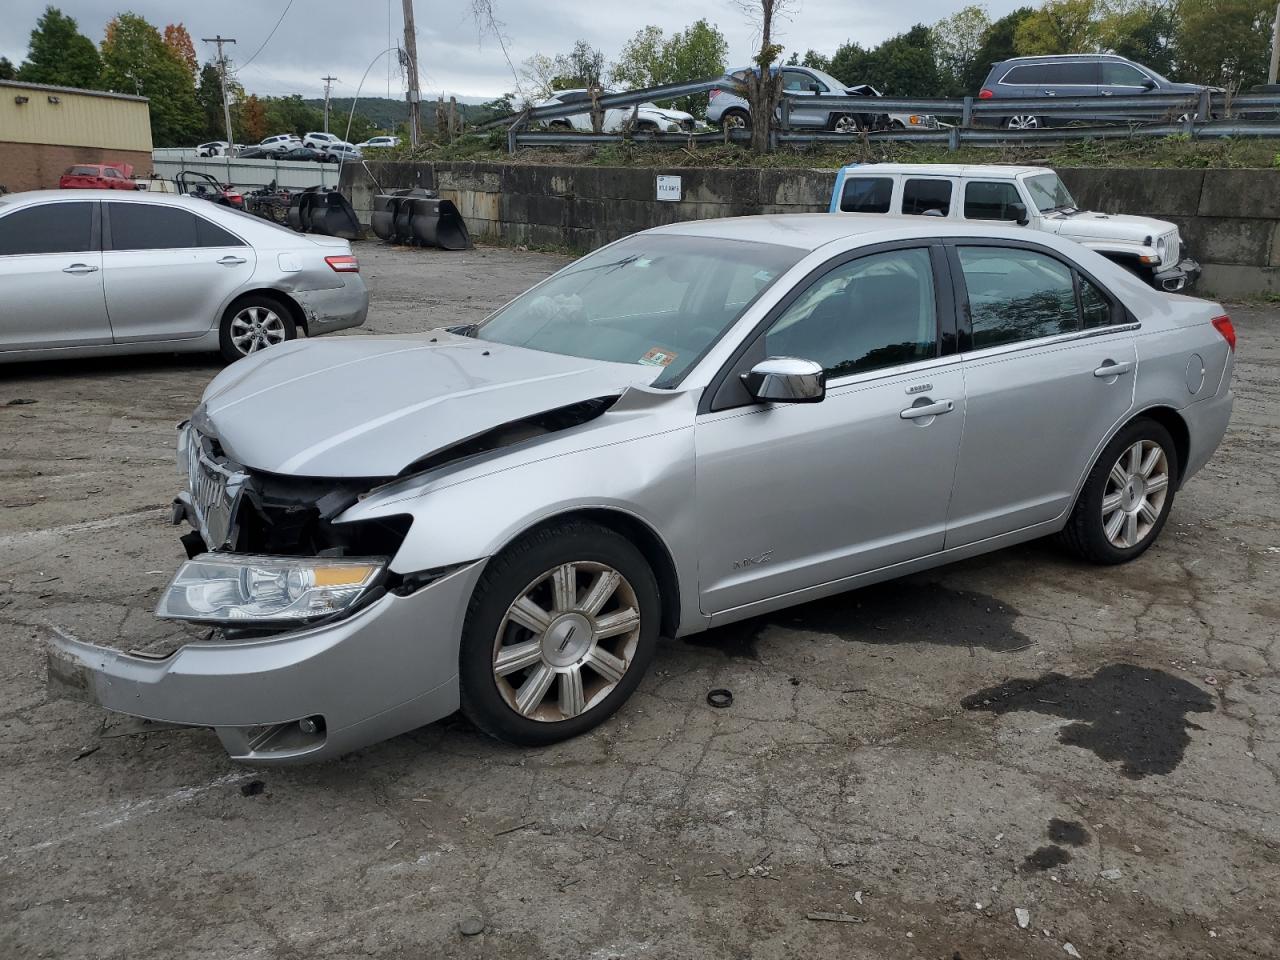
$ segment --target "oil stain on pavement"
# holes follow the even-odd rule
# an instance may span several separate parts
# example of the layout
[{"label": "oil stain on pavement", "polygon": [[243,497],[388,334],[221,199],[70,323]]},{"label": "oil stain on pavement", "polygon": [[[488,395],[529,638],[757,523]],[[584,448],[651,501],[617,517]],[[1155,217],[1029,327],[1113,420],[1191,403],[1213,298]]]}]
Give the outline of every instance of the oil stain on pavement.
[{"label": "oil stain on pavement", "polygon": [[1190,740],[1187,729],[1202,729],[1188,719],[1186,714],[1210,712],[1214,709],[1210,695],[1192,683],[1162,671],[1125,664],[1116,664],[1099,669],[1092,677],[1072,678],[1053,672],[1036,679],[1015,679],[980,691],[962,700],[964,709],[990,712],[996,715],[1025,710],[1077,721],[1060,729],[1060,742],[1090,750],[1103,760],[1120,763],[1123,774],[1132,779],[1169,774],[1181,761]]},{"label": "oil stain on pavement", "polygon": [[767,626],[832,635],[845,640],[878,645],[925,644],[968,649],[979,647],[1001,653],[1031,647],[1031,640],[1013,627],[1019,612],[1002,601],[980,593],[953,590],[936,583],[901,580],[863,588],[705,632],[688,638],[689,644],[721,650],[728,656],[756,659],[756,641]]}]

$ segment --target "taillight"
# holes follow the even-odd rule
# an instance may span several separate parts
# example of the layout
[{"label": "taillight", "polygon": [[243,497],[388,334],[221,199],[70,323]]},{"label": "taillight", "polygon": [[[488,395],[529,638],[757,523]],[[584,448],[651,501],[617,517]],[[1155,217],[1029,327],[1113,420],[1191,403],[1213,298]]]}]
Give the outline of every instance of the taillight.
[{"label": "taillight", "polygon": [[994,98],[994,92],[986,88],[982,88],[979,93],[978,98],[982,100],[988,100]]},{"label": "taillight", "polygon": [[338,255],[325,257],[325,261],[334,272],[342,272],[359,273],[359,266],[357,258],[352,255]]},{"label": "taillight", "polygon": [[232,192],[227,192],[225,195],[228,202],[234,205],[241,206],[243,205],[243,198],[240,194]]},{"label": "taillight", "polygon": [[1211,323],[1227,342],[1230,350],[1234,352],[1237,340],[1232,322],[1227,314],[1212,319]]}]

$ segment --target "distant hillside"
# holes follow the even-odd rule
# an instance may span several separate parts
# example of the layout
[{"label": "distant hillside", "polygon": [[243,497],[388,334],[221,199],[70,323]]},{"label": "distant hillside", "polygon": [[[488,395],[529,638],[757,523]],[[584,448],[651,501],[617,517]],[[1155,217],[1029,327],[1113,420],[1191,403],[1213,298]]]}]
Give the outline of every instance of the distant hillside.
[{"label": "distant hillside", "polygon": [[[390,99],[383,97],[361,97],[356,107],[356,113],[363,116],[380,129],[391,130],[408,119],[408,103],[402,99]],[[487,118],[492,114],[479,105],[459,101],[458,109],[465,123],[482,116]],[[351,110],[352,98],[333,97],[330,101],[331,116],[346,116]],[[435,101],[423,99],[422,104],[422,122],[425,129],[435,129]],[[305,104],[323,110],[323,98],[303,100]]]}]

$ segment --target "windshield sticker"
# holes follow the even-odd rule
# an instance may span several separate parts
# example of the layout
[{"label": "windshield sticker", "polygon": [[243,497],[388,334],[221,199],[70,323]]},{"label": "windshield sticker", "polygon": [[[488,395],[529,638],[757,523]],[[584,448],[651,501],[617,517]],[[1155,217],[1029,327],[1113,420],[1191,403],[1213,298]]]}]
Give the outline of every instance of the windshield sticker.
[{"label": "windshield sticker", "polygon": [[649,350],[638,362],[642,364],[662,367],[666,367],[676,359],[676,353],[655,347]]}]

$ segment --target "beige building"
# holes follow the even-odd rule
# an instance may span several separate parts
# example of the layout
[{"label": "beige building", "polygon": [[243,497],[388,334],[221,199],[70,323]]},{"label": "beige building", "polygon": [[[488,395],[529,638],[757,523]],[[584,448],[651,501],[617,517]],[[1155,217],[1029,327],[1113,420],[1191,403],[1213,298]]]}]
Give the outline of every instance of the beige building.
[{"label": "beige building", "polygon": [[114,162],[132,164],[135,176],[148,176],[152,165],[152,141],[147,98],[128,95],[36,84],[0,80],[0,184],[12,191],[57,187],[60,175],[72,164]]}]

